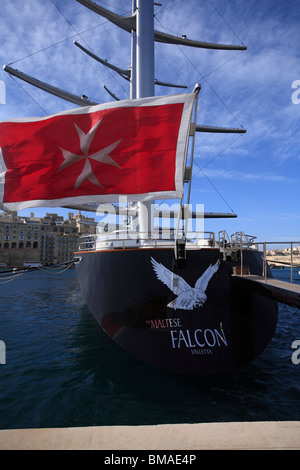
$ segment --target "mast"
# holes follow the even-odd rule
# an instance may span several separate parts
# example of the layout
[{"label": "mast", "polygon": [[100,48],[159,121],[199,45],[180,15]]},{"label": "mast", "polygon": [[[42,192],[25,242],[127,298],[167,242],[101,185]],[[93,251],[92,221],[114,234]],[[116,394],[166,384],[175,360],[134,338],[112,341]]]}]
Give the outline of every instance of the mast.
[{"label": "mast", "polygon": [[136,37],[137,41],[137,98],[142,98],[154,95],[154,15],[153,0],[137,0],[137,33]]},{"label": "mast", "polygon": [[[245,50],[248,48],[243,45],[235,45],[219,44],[200,41],[196,41],[188,39],[184,37],[179,37],[175,36],[155,30],[154,33],[154,41],[170,44],[175,44],[187,46],[192,47],[209,49],[222,50]],[[124,30],[130,32],[136,29],[136,15],[134,14],[128,17],[123,17],[116,14],[104,8],[90,0],[76,0],[81,4],[100,15],[106,18],[113,23]]]},{"label": "mast", "polygon": [[[130,98],[135,100],[136,96],[136,31],[133,29],[131,32],[131,57],[130,78]],[[134,15],[136,10],[136,0],[132,0],[132,15]]]},{"label": "mast", "polygon": [[[122,69],[101,59],[74,40],[74,44],[94,59],[118,73],[123,78],[130,81],[130,99],[141,98],[155,95],[155,84],[165,86],[181,88],[186,88],[186,86],[163,82],[156,80],[154,70],[154,41],[172,44],[179,44],[192,47],[211,49],[230,50],[247,50],[246,46],[227,45],[202,42],[176,37],[163,33],[154,30],[154,0],[132,0],[132,15],[128,17],[122,17],[107,10],[90,0],[76,0],[81,4],[107,19],[121,28],[131,33],[131,69]],[[34,78],[5,64],[2,69],[9,74],[27,82],[34,86],[65,100],[80,106],[92,106],[100,103],[88,99],[85,95],[78,96]],[[137,216],[139,223],[139,231],[145,234],[151,233],[153,218],[156,211],[151,211],[151,202],[138,202]],[[199,132],[220,133],[245,133],[246,129],[229,128],[194,124],[195,131]],[[227,214],[211,213],[203,217],[215,218],[224,217],[236,217],[236,214]],[[104,87],[113,98],[117,100],[119,99],[105,87]],[[93,208],[87,208],[88,204],[84,210],[93,210]],[[145,235],[144,242],[149,238]]]},{"label": "mast", "polygon": [[[137,98],[142,98],[150,96],[154,96],[154,9],[153,0],[137,0],[136,19],[136,94]],[[149,236],[147,235],[151,230],[151,204],[148,202],[138,202],[139,224],[139,231],[146,236],[145,242]]]}]

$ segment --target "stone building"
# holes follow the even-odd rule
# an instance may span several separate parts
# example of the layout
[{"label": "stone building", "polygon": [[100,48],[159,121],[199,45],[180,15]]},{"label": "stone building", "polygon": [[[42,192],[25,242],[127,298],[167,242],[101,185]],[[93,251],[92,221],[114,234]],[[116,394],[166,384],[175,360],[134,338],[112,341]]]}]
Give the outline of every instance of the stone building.
[{"label": "stone building", "polygon": [[0,266],[13,266],[34,265],[40,263],[44,265],[49,265],[68,261],[72,259],[74,253],[77,249],[79,241],[79,236],[85,233],[95,233],[96,225],[94,219],[88,218],[81,215],[81,213],[74,217],[74,213],[69,213],[67,220],[55,213],[47,213],[45,217],[35,217],[33,212],[29,217],[19,217],[16,212],[2,212],[0,215]]},{"label": "stone building", "polygon": [[40,220],[18,217],[16,212],[4,212],[0,214],[0,262],[9,266],[22,266],[24,262],[31,261],[36,263],[40,261],[40,255],[39,251],[40,245],[40,235],[41,225]]}]

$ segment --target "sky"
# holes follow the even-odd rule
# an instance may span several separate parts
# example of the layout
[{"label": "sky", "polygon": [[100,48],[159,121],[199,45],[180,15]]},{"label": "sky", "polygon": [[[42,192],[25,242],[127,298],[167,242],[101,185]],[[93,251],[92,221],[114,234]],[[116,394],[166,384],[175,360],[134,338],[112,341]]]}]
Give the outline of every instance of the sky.
[{"label": "sky", "polygon": [[[300,0],[160,0],[161,6],[155,6],[155,29],[179,36],[186,35],[188,39],[248,46],[246,51],[216,51],[161,44],[155,44],[155,76],[158,80],[186,85],[186,90],[155,86],[156,95],[192,92],[196,83],[201,83],[197,119],[197,124],[216,126],[241,127],[247,130],[246,134],[218,134],[196,133],[191,205],[203,204],[206,212],[234,212],[239,216],[235,219],[205,220],[205,231],[226,230],[229,235],[239,231],[255,236],[260,241],[300,241],[300,47]],[[87,56],[72,43],[76,40],[104,59],[122,68],[128,68],[130,64],[130,35],[74,0],[0,0],[1,11],[0,26],[0,54],[2,62],[58,87],[101,103],[113,100],[104,88],[104,84],[120,99],[129,99],[129,84],[117,74]],[[76,107],[75,105],[41,91],[0,70],[0,121],[22,117],[41,117]],[[131,13],[131,0],[96,0],[98,4],[126,17]],[[61,208],[35,208],[19,211],[19,215],[28,215],[33,211],[37,217],[52,211],[67,216],[68,211]]]}]

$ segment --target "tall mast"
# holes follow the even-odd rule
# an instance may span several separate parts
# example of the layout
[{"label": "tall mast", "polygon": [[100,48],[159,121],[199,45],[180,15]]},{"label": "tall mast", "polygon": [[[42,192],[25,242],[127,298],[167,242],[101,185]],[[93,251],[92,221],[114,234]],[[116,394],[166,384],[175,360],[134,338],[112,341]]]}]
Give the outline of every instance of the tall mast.
[{"label": "tall mast", "polygon": [[142,98],[154,95],[154,15],[153,0],[137,0],[137,8],[136,12],[137,18],[137,38],[136,36],[137,44],[137,98]]},{"label": "tall mast", "polygon": [[[137,98],[142,98],[150,96],[154,96],[154,9],[153,0],[137,0],[136,21],[136,83]],[[139,231],[146,236],[147,241],[147,235],[151,230],[151,204],[148,202],[139,202]]]},{"label": "tall mast", "polygon": [[[131,61],[130,82],[130,98],[135,100],[136,96],[136,30],[132,30],[131,33]],[[132,0],[132,15],[134,15],[136,10],[136,0]]]}]

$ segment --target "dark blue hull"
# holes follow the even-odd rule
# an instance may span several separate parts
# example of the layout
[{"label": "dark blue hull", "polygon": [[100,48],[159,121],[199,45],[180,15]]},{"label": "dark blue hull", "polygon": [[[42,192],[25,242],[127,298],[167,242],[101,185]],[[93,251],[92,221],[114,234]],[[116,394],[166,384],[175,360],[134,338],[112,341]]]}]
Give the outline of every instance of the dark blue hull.
[{"label": "dark blue hull", "polygon": [[[242,290],[233,283],[232,277],[233,267],[239,265],[239,261],[223,260],[219,250],[210,248],[187,250],[185,266],[177,269],[173,249],[165,248],[140,249],[81,252],[76,254],[81,261],[76,264],[76,271],[81,290],[90,310],[102,327],[115,342],[138,359],[157,367],[177,373],[192,374],[218,374],[230,372],[250,362],[264,350],[273,336],[277,321],[277,303],[263,296]],[[261,254],[250,250],[243,253],[244,259],[244,266],[248,266],[251,274],[261,274],[262,270]]]}]

